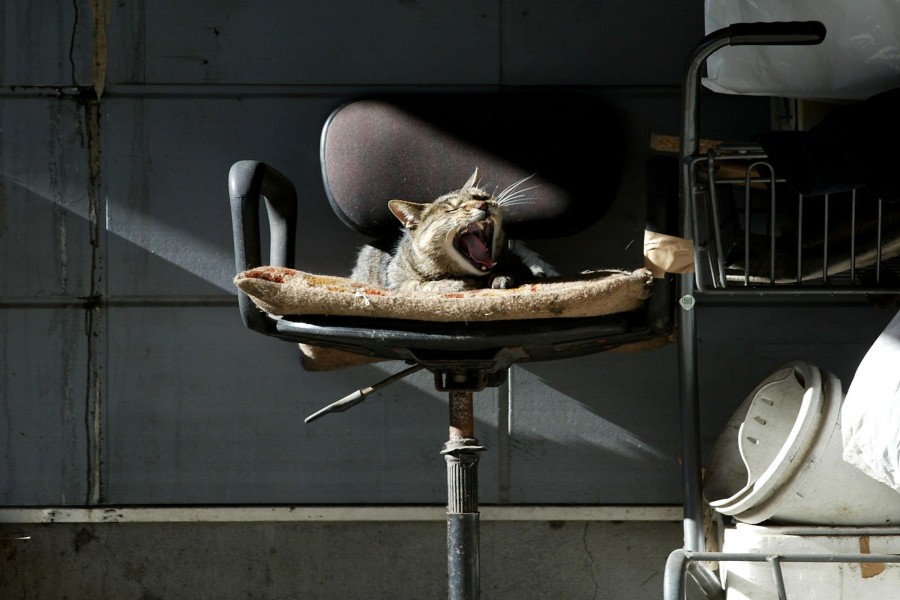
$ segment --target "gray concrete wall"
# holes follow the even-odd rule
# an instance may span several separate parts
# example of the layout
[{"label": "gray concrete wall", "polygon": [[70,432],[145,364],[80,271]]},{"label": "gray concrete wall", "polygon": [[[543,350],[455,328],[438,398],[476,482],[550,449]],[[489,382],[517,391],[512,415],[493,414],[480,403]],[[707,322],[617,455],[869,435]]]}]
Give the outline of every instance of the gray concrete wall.
[{"label": "gray concrete wall", "polygon": [[[399,522],[120,523],[114,524],[66,523],[0,527],[1,594],[5,600],[31,600],[37,598],[97,599],[101,598],[191,600],[201,598],[330,599],[403,598],[447,598],[446,525],[438,520]],[[484,600],[556,598],[660,598],[667,552],[680,545],[681,526],[678,522],[486,521],[481,524],[481,596]],[[14,542],[6,536],[31,535],[31,540]]]},{"label": "gray concrete wall", "polygon": [[[325,200],[318,163],[319,130],[330,111],[349,98],[375,91],[482,90],[506,86],[573,87],[606,99],[626,124],[626,171],[614,206],[603,222],[573,237],[534,246],[562,270],[639,266],[643,225],[643,165],[651,132],[678,134],[680,76],[686,55],[703,34],[702,2],[473,1],[133,2],[10,0],[0,7],[0,332],[0,429],[2,436],[0,503],[3,507],[80,507],[185,505],[442,504],[445,497],[444,462],[438,451],[446,436],[446,402],[423,373],[392,386],[352,411],[304,425],[305,415],[400,368],[394,364],[366,366],[328,374],[301,371],[295,347],[246,331],[237,313],[226,176],[236,160],[259,159],[270,163],[293,179],[302,197],[298,266],[310,271],[345,275],[362,238],[339,223]],[[444,588],[442,525],[389,524],[329,525],[37,525],[27,541],[5,540],[0,588],[17,598],[97,598],[104,572],[110,574],[108,597],[190,598],[191,581],[207,581],[214,597],[356,597],[376,581],[382,597],[424,597]],[[489,448],[481,460],[481,501],[486,504],[669,505],[681,503],[675,348],[671,346],[642,353],[619,353],[514,368],[507,386],[478,394],[476,434]],[[824,309],[701,306],[699,323],[706,447],[744,395],[778,363],[793,357],[816,361],[849,382],[857,362],[891,315],[857,306]],[[617,579],[615,597],[634,598],[657,592],[666,550],[681,544],[670,523],[564,525],[525,522],[488,528],[485,573],[490,597],[553,597],[551,581],[579,597],[604,597],[595,586],[606,577]],[[704,135],[741,140],[769,125],[766,99],[704,97]],[[639,557],[622,568],[603,537],[612,534]],[[523,561],[507,551],[511,546],[554,548]],[[336,572],[328,557],[355,556],[353,568]],[[398,565],[423,575],[414,595]],[[233,575],[239,564],[254,576],[220,580],[216,568]],[[187,557],[170,582],[172,555]],[[385,550],[403,550],[402,560],[385,563]],[[300,571],[287,559],[307,548]],[[126,585],[144,572],[145,582]],[[224,547],[239,549],[226,560]]]},{"label": "gray concrete wall", "polygon": [[[627,125],[626,172],[608,219],[578,235],[535,245],[561,270],[642,265],[643,165],[651,132],[678,133],[680,68],[689,49],[704,34],[699,6],[555,3],[552,10],[523,3],[198,3],[115,3],[100,15],[88,1],[64,7],[31,2],[6,4],[2,89],[2,326],[2,388],[6,437],[0,501],[7,505],[322,503],[442,503],[446,401],[424,372],[389,388],[350,412],[305,426],[305,415],[400,368],[390,363],[334,373],[302,372],[296,348],[245,330],[236,312],[226,174],[235,160],[266,160],[294,180],[301,198],[299,267],[314,272],[346,274],[363,238],[342,225],[325,201],[318,160],[319,133],[328,113],[351,97],[379,90],[494,89],[503,86],[577,87],[607,99]],[[613,355],[516,368],[510,386],[478,394],[478,437],[493,450],[484,457],[482,494],[484,502],[677,504],[679,496],[673,347],[636,355]],[[767,119],[765,103],[737,99],[757,121]],[[576,466],[577,477],[558,467],[561,461]],[[719,114],[720,125],[736,126]]]}]

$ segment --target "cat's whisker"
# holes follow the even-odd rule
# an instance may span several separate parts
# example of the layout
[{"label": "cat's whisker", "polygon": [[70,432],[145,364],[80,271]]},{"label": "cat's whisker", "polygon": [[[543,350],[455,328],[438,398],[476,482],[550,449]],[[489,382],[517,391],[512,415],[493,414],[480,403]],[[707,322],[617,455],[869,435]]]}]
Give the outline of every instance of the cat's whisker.
[{"label": "cat's whisker", "polygon": [[522,196],[527,192],[531,190],[536,189],[541,186],[531,186],[531,187],[520,189],[522,190],[517,190],[505,193],[500,195],[499,199],[505,199],[505,198]]},{"label": "cat's whisker", "polygon": [[524,199],[518,202],[505,202],[500,205],[500,208],[508,210],[516,206],[524,206],[530,204],[534,204],[534,200],[530,198]]},{"label": "cat's whisker", "polygon": [[524,191],[523,192],[512,194],[507,195],[498,199],[498,203],[503,203],[518,200],[527,197]]},{"label": "cat's whisker", "polygon": [[510,193],[517,189],[521,184],[535,176],[535,173],[525,177],[509,185],[500,195],[502,196],[506,194]]},{"label": "cat's whisker", "polygon": [[528,191],[531,191],[528,189],[506,194],[501,196],[501,200],[504,200],[518,198],[526,196]]},{"label": "cat's whisker", "polygon": [[508,209],[512,207],[533,204],[536,200],[530,198],[512,202],[506,202],[499,206],[504,209]]},{"label": "cat's whisker", "polygon": [[491,194],[498,206],[508,206],[512,204],[526,203],[533,202],[535,198],[526,197],[524,193],[533,188],[527,188],[519,192],[510,193],[506,190],[502,193],[498,195],[496,192]]},{"label": "cat's whisker", "polygon": [[498,204],[502,204],[506,203],[507,199],[517,197],[522,194],[539,186],[532,186],[527,188],[519,189],[522,184],[532,178],[536,174],[532,174],[515,182],[495,196]]},{"label": "cat's whisker", "polygon": [[536,198],[527,195],[526,192],[539,186],[532,186],[534,187],[524,189],[515,193],[506,196],[498,200],[498,205],[500,206],[507,207],[516,204],[527,204],[535,202]]}]

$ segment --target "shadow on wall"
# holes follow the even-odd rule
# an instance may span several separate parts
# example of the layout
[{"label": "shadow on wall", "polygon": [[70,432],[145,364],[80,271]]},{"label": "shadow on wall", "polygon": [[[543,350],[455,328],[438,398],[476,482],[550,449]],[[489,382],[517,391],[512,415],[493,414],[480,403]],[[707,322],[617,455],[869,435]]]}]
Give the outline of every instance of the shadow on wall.
[{"label": "shadow on wall", "polygon": [[[75,139],[57,153],[55,179],[27,172],[37,183],[7,174],[3,179],[1,248],[5,331],[3,392],[10,399],[4,419],[8,442],[6,473],[17,481],[5,488],[4,503],[26,505],[83,504],[96,484],[101,504],[273,503],[443,503],[446,497],[444,463],[439,451],[447,435],[446,400],[433,389],[428,375],[397,384],[350,412],[307,427],[301,420],[322,406],[385,376],[385,366],[362,367],[328,374],[302,372],[297,350],[244,329],[229,282],[234,269],[226,181],[233,142],[188,139],[198,127],[176,136],[178,125],[210,107],[194,101],[194,109],[181,112],[190,102],[172,99],[169,106],[143,115],[135,131],[115,130],[115,122],[133,113],[109,99],[102,208],[92,213],[84,175],[70,162],[84,151]],[[678,487],[653,484],[658,470],[668,470],[669,453],[654,444],[655,420],[615,426],[602,408],[576,433],[565,427],[521,428],[526,422],[585,424],[568,405],[591,389],[557,391],[555,373],[565,362],[540,367],[549,375],[544,382],[514,380],[509,402],[501,405],[497,389],[477,394],[477,435],[488,447],[481,468],[482,501],[586,503],[676,502]],[[317,228],[304,242],[313,251],[327,242],[351,256],[348,230],[333,218],[334,227]],[[234,120],[234,112],[260,114],[235,102],[204,118],[204,126]],[[297,160],[297,181],[314,181],[319,177],[317,160]],[[579,361],[574,379],[589,383],[597,376],[592,361]],[[343,271],[343,258],[323,257],[320,249],[315,261]],[[174,110],[179,120],[160,131],[153,126]],[[317,136],[306,136],[301,156],[308,158]],[[188,164],[183,156],[198,152],[202,140],[208,152]],[[273,150],[250,147],[247,154],[271,158]],[[551,398],[564,409],[549,412],[543,398]],[[308,129],[318,131],[321,114],[314,112]],[[575,480],[562,465],[581,465]],[[641,487],[663,490],[648,500]],[[41,331],[41,344],[21,343]],[[320,113],[332,107],[335,99],[321,100]],[[249,130],[261,124],[252,120],[242,126]]]}]

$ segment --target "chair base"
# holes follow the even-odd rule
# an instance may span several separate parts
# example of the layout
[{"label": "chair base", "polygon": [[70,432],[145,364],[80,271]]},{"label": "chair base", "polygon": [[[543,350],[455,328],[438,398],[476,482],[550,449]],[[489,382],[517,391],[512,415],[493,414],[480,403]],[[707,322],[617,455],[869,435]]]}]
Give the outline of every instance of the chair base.
[{"label": "chair base", "polygon": [[[448,500],[447,508],[448,592],[448,600],[478,600],[480,593],[479,524],[477,468],[480,452],[485,450],[474,437],[473,394],[471,390],[449,391],[449,438],[442,451],[447,463]],[[465,385],[464,377],[450,377],[459,386]]]}]

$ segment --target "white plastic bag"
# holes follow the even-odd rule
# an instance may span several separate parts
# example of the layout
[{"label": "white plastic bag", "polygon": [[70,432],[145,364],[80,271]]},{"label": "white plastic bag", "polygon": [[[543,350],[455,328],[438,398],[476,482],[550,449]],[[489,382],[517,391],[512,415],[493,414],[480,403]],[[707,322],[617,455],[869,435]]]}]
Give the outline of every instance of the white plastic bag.
[{"label": "white plastic bag", "polygon": [[860,469],[869,476],[890,486],[900,493],[900,313],[898,313],[871,347],[860,364],[849,387],[842,407],[841,422],[844,461]]},{"label": "white plastic bag", "polygon": [[703,82],[705,86],[717,92],[830,100],[861,100],[880,92],[900,86],[900,2],[894,0],[705,0],[706,33],[711,32],[735,23],[786,21],[821,21],[828,32],[820,45],[792,46],[739,46],[722,48],[707,60],[708,75]]}]

